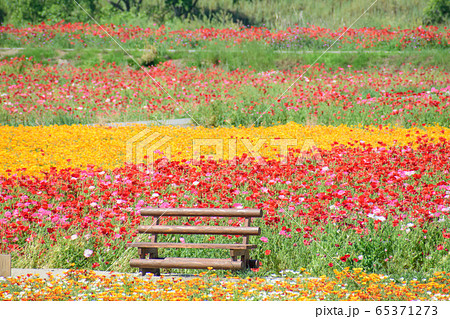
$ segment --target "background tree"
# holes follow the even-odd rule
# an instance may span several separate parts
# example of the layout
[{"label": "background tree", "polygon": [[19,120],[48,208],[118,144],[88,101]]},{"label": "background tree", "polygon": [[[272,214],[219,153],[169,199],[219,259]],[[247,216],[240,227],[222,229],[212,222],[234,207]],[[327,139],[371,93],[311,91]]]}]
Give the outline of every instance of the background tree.
[{"label": "background tree", "polygon": [[6,21],[7,17],[7,12],[6,7],[5,9],[1,3],[0,6],[0,24],[2,24]]},{"label": "background tree", "polygon": [[439,24],[444,22],[450,18],[450,0],[430,0],[427,6],[424,11],[424,24],[429,25],[434,25]]},{"label": "background tree", "polygon": [[167,8],[172,8],[173,12],[176,17],[180,17],[187,18],[192,11],[197,6],[198,0],[165,0],[165,4]]},{"label": "background tree", "polygon": [[[36,24],[51,19],[49,20],[59,21],[64,20],[72,22],[78,21],[83,22],[87,22],[91,20],[89,16],[90,15],[95,17],[99,11],[100,5],[99,0],[76,0],[83,8],[82,10],[75,1],[61,0],[1,0],[0,7],[7,7],[8,23],[18,24],[29,23]],[[86,11],[90,14],[86,15]]]},{"label": "background tree", "polygon": [[140,11],[142,4],[143,0],[108,0],[108,4],[109,3],[116,9],[123,12],[130,12],[134,9],[136,13]]}]

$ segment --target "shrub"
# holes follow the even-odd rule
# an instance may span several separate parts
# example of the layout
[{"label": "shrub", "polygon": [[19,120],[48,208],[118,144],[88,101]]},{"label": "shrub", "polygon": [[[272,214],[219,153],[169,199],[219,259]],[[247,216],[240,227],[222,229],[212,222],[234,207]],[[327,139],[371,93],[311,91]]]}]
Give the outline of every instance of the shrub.
[{"label": "shrub", "polygon": [[430,0],[427,6],[424,11],[424,18],[423,23],[427,25],[439,24],[443,23],[450,18],[450,1],[446,0]]},{"label": "shrub", "polygon": [[155,46],[151,45],[147,45],[143,54],[140,59],[139,63],[143,66],[149,66],[154,65],[158,54],[157,55],[157,50]]}]

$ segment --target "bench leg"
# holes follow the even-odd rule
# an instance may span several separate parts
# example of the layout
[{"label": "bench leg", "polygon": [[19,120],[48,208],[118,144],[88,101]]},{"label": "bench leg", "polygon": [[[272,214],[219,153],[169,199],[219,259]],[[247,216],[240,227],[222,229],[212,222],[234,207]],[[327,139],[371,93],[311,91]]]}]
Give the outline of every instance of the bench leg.
[{"label": "bench leg", "polygon": [[[149,258],[150,259],[157,259],[158,257],[158,248],[139,248],[138,251],[141,260],[142,259],[146,259],[147,254]],[[140,268],[139,270],[142,274],[144,277],[147,273],[151,273],[155,275],[160,276],[160,269],[158,268]]]},{"label": "bench leg", "polygon": [[[138,248],[138,254],[140,259],[146,259],[146,256],[148,253],[146,248]],[[144,277],[146,274],[146,269],[139,268],[139,272],[141,272]]]},{"label": "bench leg", "polygon": [[[158,248],[149,248],[149,259],[157,259],[158,257]],[[160,269],[158,268],[151,268],[146,271],[149,272],[157,276],[160,276]]]},{"label": "bench leg", "polygon": [[241,261],[243,261],[244,269],[247,268],[249,268],[249,250],[247,249],[234,249],[230,250],[231,259],[234,261],[236,261],[238,257],[241,257]]}]

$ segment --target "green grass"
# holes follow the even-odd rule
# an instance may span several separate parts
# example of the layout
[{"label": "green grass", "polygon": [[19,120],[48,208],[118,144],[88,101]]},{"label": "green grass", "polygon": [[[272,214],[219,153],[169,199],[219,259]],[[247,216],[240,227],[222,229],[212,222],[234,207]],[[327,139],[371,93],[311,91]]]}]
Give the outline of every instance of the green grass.
[{"label": "green grass", "polygon": [[[315,63],[322,63],[327,66],[334,69],[351,65],[356,69],[366,68],[373,66],[399,67],[408,62],[415,67],[421,67],[438,66],[446,71],[450,70],[450,63],[447,50],[440,48],[433,49],[427,48],[419,50],[407,49],[401,51],[397,49],[368,51],[364,50],[346,52],[346,49],[331,48],[330,52],[324,53],[326,48],[312,46],[301,49],[292,48],[288,49],[279,49],[275,46],[257,41],[243,43],[238,46],[231,47],[225,42],[212,43],[208,41],[202,48],[198,47],[191,52],[187,51],[193,48],[176,48],[175,52],[169,51],[166,44],[156,44],[157,56],[155,64],[169,60],[179,60],[187,66],[194,66],[200,68],[216,65],[226,70],[244,69],[250,66],[258,72],[276,69],[288,69],[298,65],[309,65]],[[95,66],[103,61],[109,64],[113,62],[117,65],[138,67],[135,61],[140,62],[145,43],[138,46],[124,46],[124,50],[116,45],[107,50],[96,48],[75,48],[68,50],[56,51],[56,45],[37,47],[32,44],[15,54],[6,57],[22,56],[33,57],[34,61],[46,64],[58,64],[58,58],[66,60],[76,66],[86,68]],[[337,54],[333,51],[343,52]]]},{"label": "green grass", "polygon": [[101,62],[100,55],[101,50],[95,49],[77,49],[79,50],[69,51],[64,55],[64,59],[71,62],[74,66],[79,67],[88,68],[100,63]]},{"label": "green grass", "polygon": [[322,64],[328,68],[335,69],[351,65],[355,69],[364,69],[375,66],[379,67],[398,68],[402,67],[406,64],[410,64],[415,68],[435,66],[439,66],[443,70],[450,71],[450,61],[447,57],[448,53],[444,50],[425,50],[420,52],[408,50],[397,52],[379,52],[337,53],[326,53],[322,55],[323,51],[318,51],[314,53],[300,53],[292,52],[284,54],[254,44],[249,46],[241,52],[219,50],[216,52],[200,52],[196,54],[188,55],[185,59],[188,66],[205,67],[203,66],[219,65],[226,70],[233,70],[251,67],[259,72],[277,69],[290,69],[298,65],[311,65],[317,63]]},{"label": "green grass", "polygon": [[192,53],[179,53],[174,56],[183,59],[187,66],[193,66],[201,68],[213,66],[219,66],[225,70],[230,70],[243,69],[251,67],[258,71],[266,71],[274,68],[276,60],[282,57],[281,53],[276,53],[272,47],[259,42],[249,42],[237,47],[228,48],[226,43],[218,43],[213,46],[209,46],[204,50],[198,50]]},{"label": "green grass", "polygon": [[16,54],[12,54],[4,56],[1,58],[23,57],[30,58],[32,57],[34,61],[38,62],[42,64],[47,65],[56,63],[56,58],[58,55],[57,51],[53,48],[44,48],[34,47],[28,46],[30,47],[25,47],[24,49],[19,51],[20,52]]}]

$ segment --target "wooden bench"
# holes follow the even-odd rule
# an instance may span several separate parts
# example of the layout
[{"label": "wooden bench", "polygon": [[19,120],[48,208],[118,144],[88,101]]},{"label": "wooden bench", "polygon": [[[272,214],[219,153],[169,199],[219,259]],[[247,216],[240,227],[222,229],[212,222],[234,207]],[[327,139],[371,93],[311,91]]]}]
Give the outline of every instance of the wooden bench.
[{"label": "wooden bench", "polygon": [[[138,232],[142,234],[151,234],[150,242],[135,242],[127,244],[127,247],[137,247],[140,259],[131,259],[130,266],[139,268],[143,275],[149,272],[160,276],[160,268],[205,269],[212,267],[214,269],[237,270],[242,270],[248,268],[258,268],[260,263],[256,260],[251,260],[249,256],[249,250],[256,248],[256,245],[249,244],[249,236],[256,235],[260,235],[260,227],[250,227],[252,218],[262,217],[263,211],[259,209],[224,209],[202,208],[173,208],[169,209],[154,208],[150,209],[141,209],[141,216],[152,216],[154,220],[153,225],[142,225],[137,228]],[[245,218],[244,225],[239,227],[235,226],[206,226],[198,225],[194,226],[178,225],[160,225],[160,220],[162,216],[167,217],[206,217]],[[158,242],[157,239],[158,234],[178,234],[227,235],[238,235],[242,236],[242,243],[203,243],[169,242]],[[181,258],[159,257],[158,252],[158,248],[199,249],[223,249],[230,250],[230,259],[197,258]]]}]

